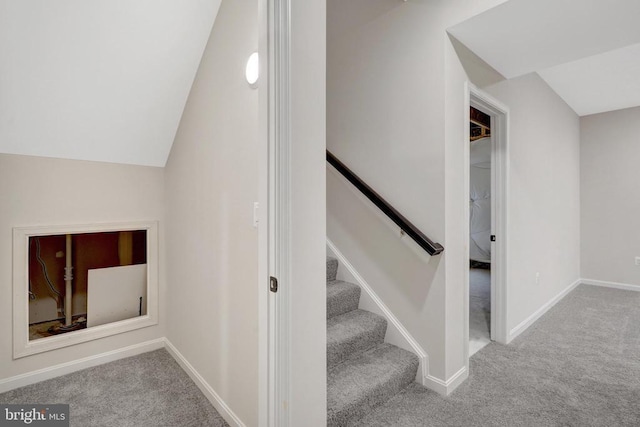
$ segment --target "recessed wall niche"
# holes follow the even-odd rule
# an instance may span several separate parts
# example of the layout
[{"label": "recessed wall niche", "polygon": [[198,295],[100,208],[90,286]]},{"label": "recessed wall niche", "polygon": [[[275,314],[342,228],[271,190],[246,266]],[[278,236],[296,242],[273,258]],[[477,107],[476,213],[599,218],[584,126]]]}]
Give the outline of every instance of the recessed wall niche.
[{"label": "recessed wall niche", "polygon": [[48,227],[14,227],[14,358],[21,357],[157,324],[158,288],[158,239],[156,222],[56,226]]}]

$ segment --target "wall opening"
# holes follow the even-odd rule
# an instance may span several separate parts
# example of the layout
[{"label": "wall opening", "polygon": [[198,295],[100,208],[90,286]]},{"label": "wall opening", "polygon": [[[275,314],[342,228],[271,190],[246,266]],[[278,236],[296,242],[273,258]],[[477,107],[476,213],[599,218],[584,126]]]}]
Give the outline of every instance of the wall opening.
[{"label": "wall opening", "polygon": [[[29,339],[34,340],[146,314],[146,292],[147,234],[146,230],[37,236],[29,236]],[[89,314],[88,305],[92,308]]]},{"label": "wall opening", "polygon": [[[464,237],[463,245],[467,250],[465,255],[464,270],[465,283],[464,292],[465,322],[463,335],[467,365],[469,369],[469,356],[490,341],[506,344],[508,336],[506,326],[508,311],[507,297],[508,227],[508,202],[507,198],[509,182],[509,143],[508,138],[509,108],[468,82],[466,84],[468,96],[466,106],[468,115],[465,122],[467,137],[465,142],[464,161],[466,180],[464,193],[465,215],[469,220]],[[484,183],[475,190],[480,193],[489,187],[484,204],[490,206],[489,211],[485,213],[483,224],[474,230],[471,211],[474,198],[479,199],[481,194],[472,195],[471,158],[473,154],[476,165],[490,167],[484,171]],[[471,328],[474,298],[473,294],[481,296],[485,309],[479,312],[490,334],[488,338],[485,330],[483,336],[485,342],[476,349],[471,341],[473,332]],[[475,270],[482,277],[472,277],[472,267],[484,267],[490,267],[489,271]],[[479,136],[474,134],[473,125],[483,125],[489,129],[480,130]],[[483,280],[478,289],[472,290],[470,285],[473,280]],[[481,112],[485,115],[476,116],[472,123],[473,111],[470,107]],[[472,144],[480,144],[473,148],[482,152],[472,152]],[[481,248],[472,248],[477,242]],[[487,174],[490,178],[490,184],[487,183]],[[479,233],[472,237],[473,232]]]},{"label": "wall opening", "polygon": [[482,111],[470,106],[470,127],[469,214],[469,260],[469,355],[471,356],[491,342],[491,277],[492,249],[491,245],[492,225],[492,158],[491,117]]},{"label": "wall opening", "polygon": [[14,256],[13,290],[14,320],[13,324],[14,358],[21,357],[157,324],[158,310],[158,222],[137,222],[132,223],[25,227],[14,228],[13,252]]}]

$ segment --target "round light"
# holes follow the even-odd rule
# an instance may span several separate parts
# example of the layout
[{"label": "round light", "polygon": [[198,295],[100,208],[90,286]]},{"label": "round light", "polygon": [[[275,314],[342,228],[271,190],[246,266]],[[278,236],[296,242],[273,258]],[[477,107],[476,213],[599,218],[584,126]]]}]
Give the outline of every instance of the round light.
[{"label": "round light", "polygon": [[257,83],[259,76],[259,59],[258,52],[253,52],[250,56],[247,62],[246,67],[245,74],[247,82],[253,87]]}]

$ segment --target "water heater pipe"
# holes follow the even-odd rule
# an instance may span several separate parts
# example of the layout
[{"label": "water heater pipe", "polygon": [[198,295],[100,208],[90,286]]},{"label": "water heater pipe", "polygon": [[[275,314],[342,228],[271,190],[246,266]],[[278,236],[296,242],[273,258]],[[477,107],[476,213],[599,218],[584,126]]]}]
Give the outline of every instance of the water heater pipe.
[{"label": "water heater pipe", "polygon": [[65,326],[68,326],[72,324],[72,283],[73,279],[72,268],[72,237],[69,233],[66,236],[66,252],[65,250],[66,258],[65,274],[64,277],[66,286],[65,299]]}]

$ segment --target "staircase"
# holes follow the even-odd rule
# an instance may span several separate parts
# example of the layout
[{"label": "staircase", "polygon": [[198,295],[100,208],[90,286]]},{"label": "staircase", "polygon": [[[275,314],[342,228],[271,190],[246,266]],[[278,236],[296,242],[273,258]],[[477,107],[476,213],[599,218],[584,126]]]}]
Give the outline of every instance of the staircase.
[{"label": "staircase", "polygon": [[337,280],[338,261],[327,256],[327,397],[328,403],[327,426],[348,426],[356,424],[358,420],[377,406],[387,401],[414,381],[418,367],[418,357],[412,353],[384,342],[387,325],[387,321],[382,317],[370,312],[358,309],[361,290],[359,285]]}]

